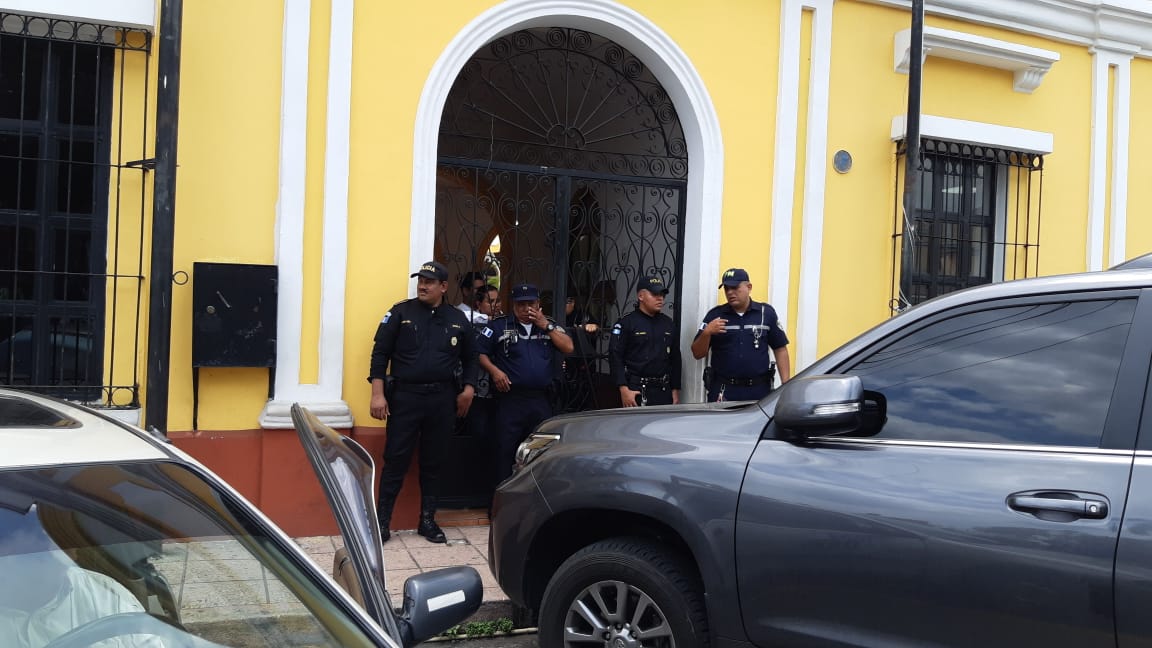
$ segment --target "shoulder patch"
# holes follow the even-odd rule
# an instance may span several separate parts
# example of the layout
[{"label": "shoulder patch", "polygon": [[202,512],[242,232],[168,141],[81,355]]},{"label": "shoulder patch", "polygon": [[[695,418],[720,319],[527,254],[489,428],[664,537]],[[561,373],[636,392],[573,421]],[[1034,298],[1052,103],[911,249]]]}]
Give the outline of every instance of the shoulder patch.
[{"label": "shoulder patch", "polygon": [[622,327],[620,323],[616,323],[613,327],[612,334],[615,335],[620,335],[622,332]]},{"label": "shoulder patch", "polygon": [[485,336],[486,337],[491,338],[493,334],[492,328],[485,327],[481,330],[481,334]]},{"label": "shoulder patch", "polygon": [[381,320],[381,324],[387,324],[392,316],[392,311],[387,311]]}]

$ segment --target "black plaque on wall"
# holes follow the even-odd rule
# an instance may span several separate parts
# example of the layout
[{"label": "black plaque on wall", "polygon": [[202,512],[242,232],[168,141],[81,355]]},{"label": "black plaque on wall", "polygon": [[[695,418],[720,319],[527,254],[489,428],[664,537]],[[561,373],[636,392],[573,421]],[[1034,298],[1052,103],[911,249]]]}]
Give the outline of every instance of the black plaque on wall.
[{"label": "black plaque on wall", "polygon": [[193,311],[192,366],[197,367],[274,367],[276,363],[277,286],[277,266],[267,265],[196,262],[193,271]]}]

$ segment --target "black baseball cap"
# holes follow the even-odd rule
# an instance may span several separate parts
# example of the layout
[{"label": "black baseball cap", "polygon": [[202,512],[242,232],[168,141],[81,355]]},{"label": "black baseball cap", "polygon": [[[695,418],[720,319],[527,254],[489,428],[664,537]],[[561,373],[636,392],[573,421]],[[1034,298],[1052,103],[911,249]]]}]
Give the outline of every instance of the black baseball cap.
[{"label": "black baseball cap", "polygon": [[448,280],[448,272],[445,266],[435,261],[428,261],[421,266],[419,270],[410,275],[411,279],[419,276],[443,282]]},{"label": "black baseball cap", "polygon": [[653,294],[659,294],[666,295],[669,291],[662,278],[656,275],[648,275],[641,278],[637,285],[637,291],[642,290],[646,290]]},{"label": "black baseball cap", "polygon": [[730,268],[723,273],[722,282],[718,288],[722,288],[726,286],[732,287],[740,285],[741,283],[750,281],[748,274],[744,268]]}]

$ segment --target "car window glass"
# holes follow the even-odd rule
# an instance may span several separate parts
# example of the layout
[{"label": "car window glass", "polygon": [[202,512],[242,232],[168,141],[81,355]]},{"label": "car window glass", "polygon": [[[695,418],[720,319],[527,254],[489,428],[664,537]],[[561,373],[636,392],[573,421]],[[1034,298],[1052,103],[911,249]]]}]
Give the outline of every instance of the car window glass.
[{"label": "car window glass", "polygon": [[53,410],[22,398],[0,397],[0,427],[24,428],[29,427],[76,427],[80,424],[73,419]]},{"label": "car window glass", "polygon": [[860,376],[866,389],[878,391],[886,396],[888,421],[875,437],[937,441],[1098,447],[1135,308],[1135,299],[1040,304],[983,310],[936,321],[856,363],[847,373]]},{"label": "car window glass", "polygon": [[72,645],[154,646],[368,646],[374,643],[302,566],[300,557],[285,552],[280,544],[199,476],[176,464],[158,462],[0,471],[0,632],[4,646],[44,646],[69,633],[83,633]]}]

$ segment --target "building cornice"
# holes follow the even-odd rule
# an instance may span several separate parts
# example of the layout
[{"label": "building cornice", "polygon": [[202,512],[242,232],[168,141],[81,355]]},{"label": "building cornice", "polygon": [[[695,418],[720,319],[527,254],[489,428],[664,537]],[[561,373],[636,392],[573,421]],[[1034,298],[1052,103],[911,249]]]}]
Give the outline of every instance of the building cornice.
[{"label": "building cornice", "polygon": [[[926,15],[949,17],[976,24],[998,27],[1012,31],[1040,36],[1059,41],[1124,52],[1145,58],[1152,58],[1152,4],[1144,0],[926,0],[925,9]],[[911,4],[910,0],[859,0],[868,3],[907,9]]]},{"label": "building cornice", "polygon": [[[1008,70],[1014,73],[1013,90],[1029,94],[1038,87],[1046,74],[1061,57],[1057,52],[962,32],[926,26],[923,31],[923,58],[930,56],[958,60],[979,65]],[[897,72],[908,74],[910,53],[911,29],[906,29],[896,33],[894,40],[894,67]]]}]

